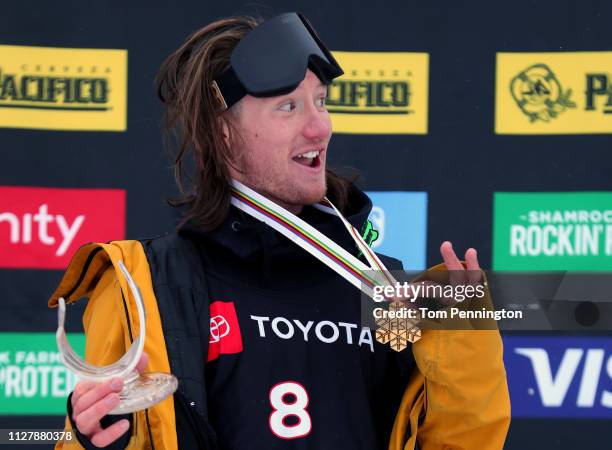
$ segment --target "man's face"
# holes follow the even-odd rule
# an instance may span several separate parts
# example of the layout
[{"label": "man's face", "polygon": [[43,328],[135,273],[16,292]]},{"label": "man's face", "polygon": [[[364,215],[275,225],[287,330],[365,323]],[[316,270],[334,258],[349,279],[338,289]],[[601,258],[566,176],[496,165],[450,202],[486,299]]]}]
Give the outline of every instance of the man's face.
[{"label": "man's face", "polygon": [[317,203],[326,193],[325,171],[326,151],[331,135],[331,120],[325,106],[327,89],[312,71],[308,70],[304,79],[294,91],[282,96],[259,98],[247,95],[236,105],[238,108],[234,117],[237,131],[242,139],[233,139],[232,146],[233,154],[237,155],[236,166],[242,173],[230,167],[232,177],[293,212],[298,213],[303,205]]}]

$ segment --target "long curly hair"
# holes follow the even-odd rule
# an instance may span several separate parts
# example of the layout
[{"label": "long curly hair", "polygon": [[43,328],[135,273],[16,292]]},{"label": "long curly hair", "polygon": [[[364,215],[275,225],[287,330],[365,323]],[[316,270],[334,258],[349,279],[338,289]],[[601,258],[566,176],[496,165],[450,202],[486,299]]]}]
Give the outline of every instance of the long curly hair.
[{"label": "long curly hair", "polygon": [[[211,230],[219,226],[225,219],[229,211],[231,195],[229,167],[235,156],[223,137],[223,122],[229,127],[232,135],[236,134],[233,118],[235,106],[224,111],[211,89],[212,81],[229,67],[232,50],[245,35],[261,23],[262,19],[249,16],[235,16],[216,21],[191,34],[182,45],[165,59],[156,77],[157,94],[165,106],[163,124],[166,147],[172,158],[175,178],[181,196],[167,201],[172,206],[184,209],[184,216],[179,226],[187,221],[204,230]],[[342,212],[346,207],[350,181],[327,169],[326,173],[327,193]]]}]

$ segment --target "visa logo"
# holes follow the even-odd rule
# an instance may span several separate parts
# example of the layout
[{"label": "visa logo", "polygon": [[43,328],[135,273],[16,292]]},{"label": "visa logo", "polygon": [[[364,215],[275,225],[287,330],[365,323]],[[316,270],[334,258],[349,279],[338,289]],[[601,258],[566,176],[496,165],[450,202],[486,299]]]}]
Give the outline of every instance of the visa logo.
[{"label": "visa logo", "polygon": [[532,336],[504,336],[506,370],[514,417],[541,417],[612,418],[612,337],[556,336],[552,337]]}]

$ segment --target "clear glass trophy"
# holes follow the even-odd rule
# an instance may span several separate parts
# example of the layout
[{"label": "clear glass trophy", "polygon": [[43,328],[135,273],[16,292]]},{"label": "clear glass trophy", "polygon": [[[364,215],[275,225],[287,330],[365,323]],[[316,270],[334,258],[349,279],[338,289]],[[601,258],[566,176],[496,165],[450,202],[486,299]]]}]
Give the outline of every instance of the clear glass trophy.
[{"label": "clear glass trophy", "polygon": [[178,386],[178,380],[174,375],[160,372],[139,374],[136,370],[136,366],[142,355],[146,335],[144,303],[140,291],[123,262],[119,260],[118,264],[136,301],[140,326],[140,333],[127,352],[115,363],[105,366],[97,366],[86,363],[75,353],[67,339],[64,327],[66,306],[64,298],[59,298],[58,323],[56,338],[60,356],[64,365],[78,377],[80,381],[86,380],[97,382],[103,382],[115,377],[123,378],[124,382],[123,390],[119,393],[120,403],[108,414],[125,414],[146,409],[160,402],[175,392]]}]

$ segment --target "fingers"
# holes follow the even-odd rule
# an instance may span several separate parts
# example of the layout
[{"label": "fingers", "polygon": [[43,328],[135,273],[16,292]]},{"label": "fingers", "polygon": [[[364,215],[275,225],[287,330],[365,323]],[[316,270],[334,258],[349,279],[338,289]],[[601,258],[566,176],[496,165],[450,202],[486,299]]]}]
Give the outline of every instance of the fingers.
[{"label": "fingers", "polygon": [[470,248],[466,251],[465,256],[467,270],[474,270],[478,271],[480,269],[477,257],[477,253],[475,249],[471,248]]},{"label": "fingers", "polygon": [[445,241],[441,246],[440,250],[444,260],[444,262],[449,272],[449,281],[451,285],[457,285],[462,284],[463,280],[464,267],[463,266],[456,255],[453,249],[451,242]]},{"label": "fingers", "polygon": [[123,435],[129,428],[129,421],[126,419],[122,419],[109,427],[101,430],[91,436],[91,443],[97,447],[105,447],[115,441]]},{"label": "fingers", "polygon": [[[441,253],[448,270],[463,270],[464,268],[453,249],[451,242],[444,241],[440,248]],[[480,270],[476,251],[474,248],[470,248],[466,251],[465,256],[466,266],[468,271],[472,270],[476,271]]]},{"label": "fingers", "polygon": [[[72,396],[73,418],[80,432],[89,437],[96,446],[103,447],[114,441],[126,432],[129,427],[129,422],[125,420],[120,421],[105,429],[101,429],[100,420],[119,404],[119,393],[123,387],[123,380],[119,378],[114,378],[104,383],[81,382],[76,385]],[[144,351],[135,368],[139,373],[143,372],[149,361],[148,356]]]},{"label": "fingers", "polygon": [[100,420],[114,408],[116,407],[119,402],[119,394],[113,392],[103,398],[78,415],[73,415],[77,427],[81,433],[87,436],[90,436],[101,430],[100,425]]},{"label": "fingers", "polygon": [[123,386],[123,381],[119,378],[114,378],[104,383],[84,382],[78,383],[73,394],[73,418],[76,425],[80,432],[85,435],[89,435],[100,430],[100,419],[110,412],[119,402],[119,396],[116,392],[120,392]]},{"label": "fingers", "polygon": [[441,245],[440,250],[447,268],[450,272],[450,278],[451,284],[458,284],[466,282],[472,285],[479,283],[482,277],[477,255],[477,251],[473,248],[469,248],[465,253],[465,257],[467,272],[467,277],[461,276],[465,269],[457,257],[452,247],[451,242],[446,241]]},{"label": "fingers", "polygon": [[143,352],[141,357],[138,363],[137,362],[136,370],[141,374],[144,370],[148,363],[149,359],[147,352]]},{"label": "fingers", "polygon": [[84,381],[77,383],[73,391],[73,396],[72,394],[71,401],[74,412],[75,405],[78,399],[83,395],[95,387],[97,383],[90,381]]},{"label": "fingers", "polygon": [[474,285],[478,283],[481,279],[480,267],[478,261],[476,249],[470,248],[466,252],[465,257],[468,274],[468,280],[469,284]]},{"label": "fingers", "polygon": [[448,270],[463,270],[463,266],[457,257],[453,249],[451,242],[446,241],[441,244],[440,250],[445,264]]},{"label": "fingers", "polygon": [[123,387],[123,381],[119,378],[114,378],[103,383],[93,383],[94,386],[81,395],[77,395],[77,386],[75,389],[73,396],[73,417],[75,417],[84,411],[103,398],[114,392],[120,392]]}]

